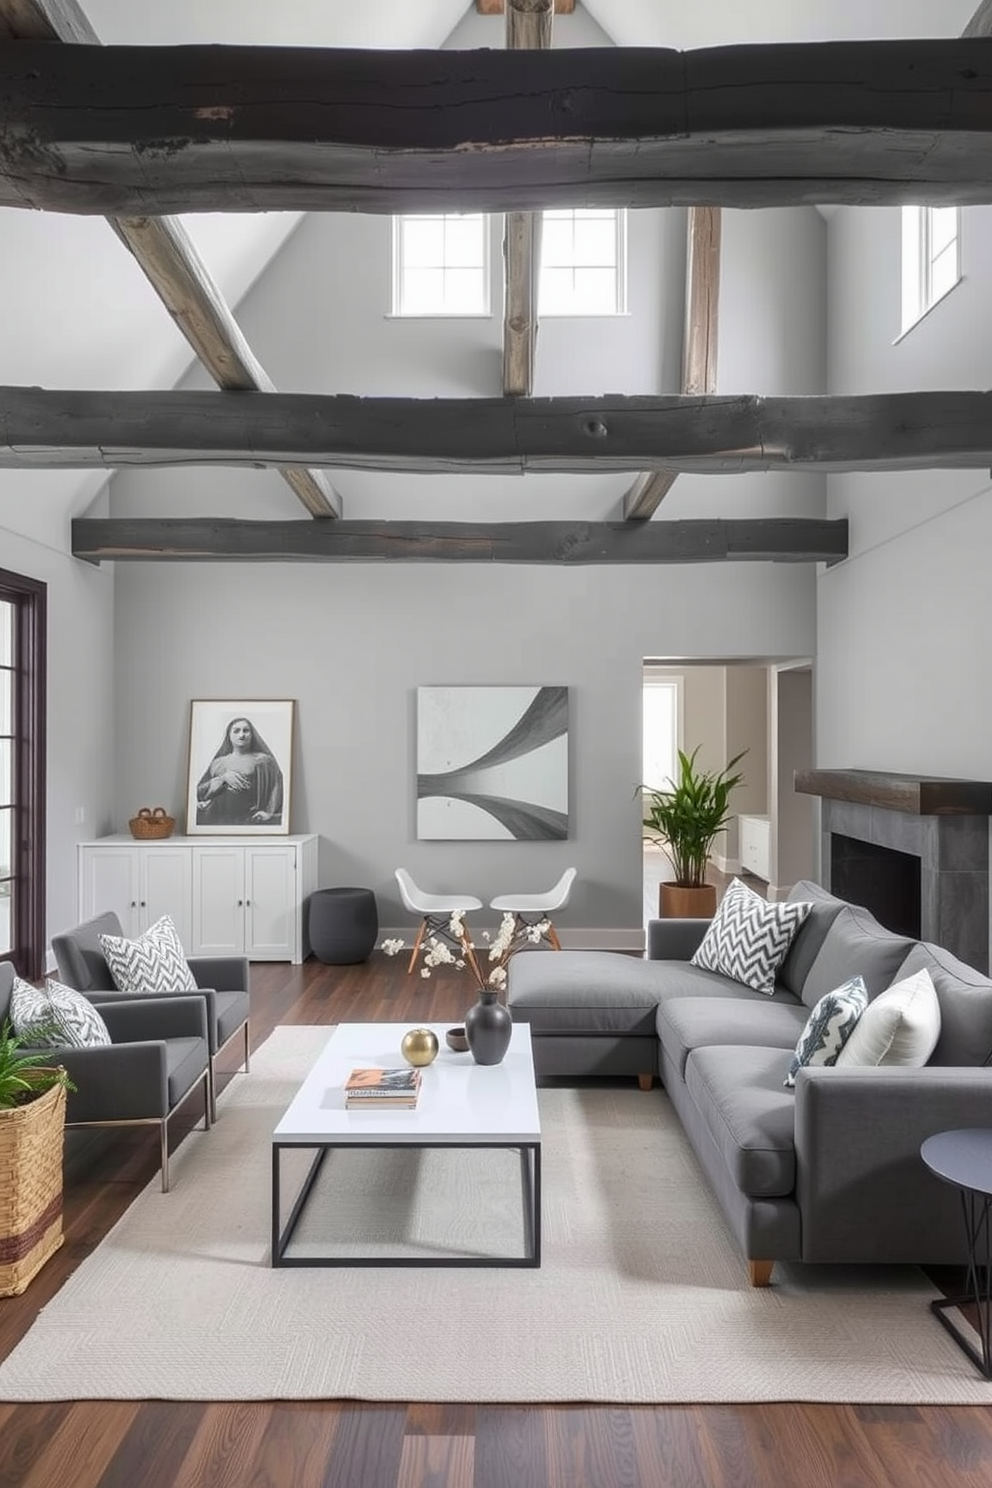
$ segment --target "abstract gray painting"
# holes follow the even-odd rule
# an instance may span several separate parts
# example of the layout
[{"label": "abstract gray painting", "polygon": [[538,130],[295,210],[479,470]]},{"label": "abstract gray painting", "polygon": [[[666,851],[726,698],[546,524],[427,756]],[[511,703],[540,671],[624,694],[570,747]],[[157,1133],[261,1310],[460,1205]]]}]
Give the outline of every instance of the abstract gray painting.
[{"label": "abstract gray painting", "polygon": [[417,749],[417,839],[446,839],[565,840],[568,835],[568,687],[534,686],[455,686],[418,688]]}]

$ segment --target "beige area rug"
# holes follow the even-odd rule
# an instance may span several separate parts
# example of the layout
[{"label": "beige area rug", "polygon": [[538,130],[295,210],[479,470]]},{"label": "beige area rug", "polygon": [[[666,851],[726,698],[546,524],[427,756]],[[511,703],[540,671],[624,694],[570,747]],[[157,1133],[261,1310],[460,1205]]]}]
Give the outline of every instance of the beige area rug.
[{"label": "beige area rug", "polygon": [[[777,1267],[774,1287],[754,1291],[664,1093],[621,1089],[551,1089],[540,1092],[544,1145],[544,1260],[541,1269],[271,1269],[269,1262],[271,1131],[328,1034],[327,1028],[282,1027],[257,1052],[250,1077],[237,1077],[225,1093],[217,1126],[185,1140],[175,1159],[173,1192],[163,1196],[154,1181],[47,1307],[0,1370],[1,1400],[347,1398],[412,1401],[673,1403],[795,1400],[880,1403],[989,1403],[992,1393],[928,1310],[932,1287],[912,1268]],[[455,1242],[485,1252],[511,1242],[519,1228],[519,1164],[474,1153],[332,1154],[335,1188],[320,1192],[300,1249],[374,1222],[379,1242],[395,1230],[408,1254],[437,1253]]]}]

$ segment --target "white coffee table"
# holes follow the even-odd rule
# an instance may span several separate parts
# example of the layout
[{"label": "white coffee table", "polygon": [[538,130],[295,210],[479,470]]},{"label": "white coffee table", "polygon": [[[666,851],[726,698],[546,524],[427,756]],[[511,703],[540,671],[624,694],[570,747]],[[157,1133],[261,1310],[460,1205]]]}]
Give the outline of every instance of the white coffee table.
[{"label": "white coffee table", "polygon": [[[446,1024],[427,1024],[439,1037],[440,1053],[424,1071],[416,1110],[346,1110],[342,1086],[352,1068],[360,1066],[398,1067],[404,1063],[399,1044],[410,1023],[355,1023],[338,1025],[274,1132],[272,1142],[272,1266],[378,1265],[383,1266],[539,1266],[541,1241],[541,1135],[529,1025],[514,1023],[510,1046],[500,1066],[477,1066],[469,1054],[454,1054],[444,1043]],[[286,1251],[328,1153],[337,1148],[404,1148],[476,1149],[482,1162],[488,1149],[519,1149],[524,1243],[521,1255],[413,1257],[290,1255]],[[314,1156],[284,1225],[281,1221],[282,1156],[288,1149],[315,1149]]]}]

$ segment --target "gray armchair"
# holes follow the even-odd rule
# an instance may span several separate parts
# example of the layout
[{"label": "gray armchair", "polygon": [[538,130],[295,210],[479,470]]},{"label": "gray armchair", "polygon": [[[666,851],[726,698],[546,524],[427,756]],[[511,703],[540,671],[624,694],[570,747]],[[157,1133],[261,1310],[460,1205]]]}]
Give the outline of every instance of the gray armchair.
[{"label": "gray armchair", "polygon": [[[83,1048],[65,1045],[23,1050],[27,1054],[37,1054],[39,1063],[64,1065],[77,1089],[67,1094],[66,1126],[95,1127],[107,1125],[157,1125],[159,1132],[163,1193],[169,1190],[168,1122],[172,1116],[200,1084],[203,1088],[205,1129],[210,1129],[210,1064],[205,1001],[199,992],[173,997],[134,997],[111,1002],[90,998],[108,1027],[112,1044]],[[9,1016],[14,974],[10,962],[0,962],[0,1026]]]},{"label": "gray armchair", "polygon": [[[217,1116],[216,1087],[216,1062],[219,1054],[239,1033],[243,1039],[243,1068],[246,1073],[250,1065],[250,1005],[248,960],[242,956],[226,957],[190,957],[188,962],[206,1006],[210,1053],[209,1096],[212,1120]],[[145,1000],[146,994],[122,993],[117,990],[99,942],[100,934],[122,937],[123,931],[116,913],[106,912],[52,938],[52,946],[61,980],[94,1002]],[[160,996],[191,995],[177,991],[154,994]]]}]

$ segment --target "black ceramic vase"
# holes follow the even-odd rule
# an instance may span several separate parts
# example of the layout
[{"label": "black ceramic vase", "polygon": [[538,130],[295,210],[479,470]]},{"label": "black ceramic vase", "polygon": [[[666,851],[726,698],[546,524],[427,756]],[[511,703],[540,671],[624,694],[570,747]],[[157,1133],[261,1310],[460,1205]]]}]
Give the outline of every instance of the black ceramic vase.
[{"label": "black ceramic vase", "polygon": [[482,1065],[496,1065],[502,1061],[509,1045],[512,1032],[512,1018],[508,1009],[498,1001],[497,994],[494,990],[482,989],[478,1002],[467,1011],[465,1017],[465,1032],[469,1048],[476,1063]]}]

